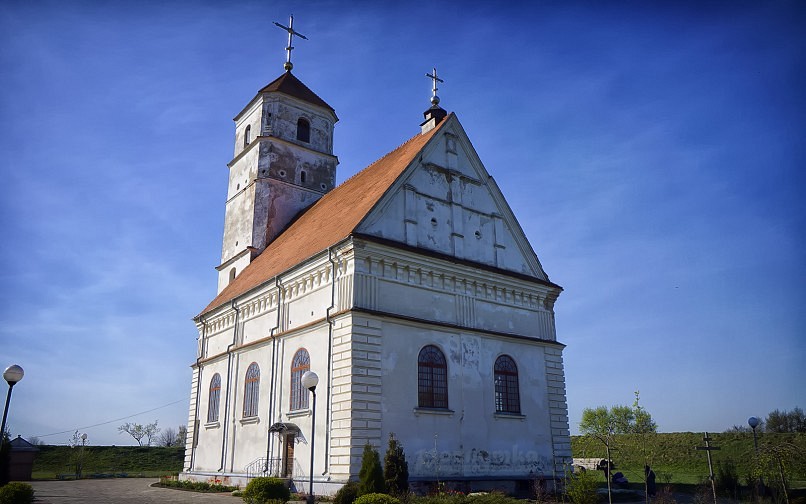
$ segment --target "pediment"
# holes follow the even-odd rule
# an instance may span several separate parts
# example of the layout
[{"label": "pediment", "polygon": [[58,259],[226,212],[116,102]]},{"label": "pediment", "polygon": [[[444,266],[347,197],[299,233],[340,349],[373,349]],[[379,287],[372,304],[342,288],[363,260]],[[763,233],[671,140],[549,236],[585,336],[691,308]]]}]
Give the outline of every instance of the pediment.
[{"label": "pediment", "polygon": [[512,211],[494,180],[488,173],[455,115],[451,114],[437,132],[357,227],[356,232],[402,243],[415,247],[549,281],[537,257]]}]

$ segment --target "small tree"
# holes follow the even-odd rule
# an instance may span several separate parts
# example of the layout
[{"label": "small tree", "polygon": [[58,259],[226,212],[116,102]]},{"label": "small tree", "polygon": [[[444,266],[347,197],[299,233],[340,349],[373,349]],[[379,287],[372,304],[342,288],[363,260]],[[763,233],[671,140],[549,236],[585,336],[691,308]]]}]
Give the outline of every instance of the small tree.
[{"label": "small tree", "polygon": [[362,456],[362,466],[359,473],[359,483],[358,496],[373,493],[385,493],[385,486],[383,473],[378,452],[368,442],[364,448]]},{"label": "small tree", "polygon": [[598,500],[597,491],[598,484],[595,475],[590,471],[582,470],[574,474],[567,473],[568,476],[565,482],[565,493],[570,500],[575,504],[596,504]]},{"label": "small tree", "polygon": [[408,491],[408,476],[409,478],[408,466],[402,446],[398,440],[394,438],[394,433],[390,433],[388,445],[384,461],[384,480],[387,488],[390,494],[397,496],[405,495]]},{"label": "small tree", "polygon": [[[640,395],[636,390],[633,406],[614,406],[610,409],[605,406],[584,409],[579,427],[582,434],[600,442],[605,446],[607,459],[606,477],[608,490],[608,499],[612,504],[611,479],[610,475],[611,461],[611,452],[615,445],[616,435],[625,434],[636,434],[647,435],[656,433],[657,427],[650,414],[639,403]],[[646,438],[641,442],[644,462],[648,466],[652,454],[651,445],[645,435],[640,437]],[[647,481],[645,477],[645,491]]]},{"label": "small tree", "polygon": [[180,446],[184,446],[186,445],[187,437],[187,426],[185,425],[181,425],[178,427],[177,440],[177,444]]},{"label": "small tree", "polygon": [[168,427],[161,432],[157,438],[157,445],[163,447],[172,447],[178,445],[178,436],[177,431],[170,427]]},{"label": "small tree", "polygon": [[132,436],[137,441],[139,446],[143,446],[143,439],[145,438],[146,442],[146,446],[150,446],[152,439],[160,430],[157,426],[158,421],[153,422],[155,423],[144,425],[128,422],[118,427],[120,433],[126,433]]},{"label": "small tree", "polygon": [[75,475],[76,479],[80,479],[82,476],[83,467],[85,460],[85,449],[88,437],[86,433],[80,434],[77,429],[68,441],[71,451],[71,458],[73,462],[75,470]]}]

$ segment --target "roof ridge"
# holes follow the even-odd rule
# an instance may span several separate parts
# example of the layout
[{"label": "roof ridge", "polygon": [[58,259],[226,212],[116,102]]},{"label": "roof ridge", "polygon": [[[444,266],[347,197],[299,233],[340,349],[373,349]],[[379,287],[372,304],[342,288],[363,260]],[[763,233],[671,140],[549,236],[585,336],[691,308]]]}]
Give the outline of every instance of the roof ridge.
[{"label": "roof ridge", "polygon": [[422,135],[423,134],[419,133],[413,136],[382,156],[363,168],[359,170],[349,177],[342,182],[338,187],[346,183],[354,178],[363,172],[369,169],[377,164],[395,153]]}]

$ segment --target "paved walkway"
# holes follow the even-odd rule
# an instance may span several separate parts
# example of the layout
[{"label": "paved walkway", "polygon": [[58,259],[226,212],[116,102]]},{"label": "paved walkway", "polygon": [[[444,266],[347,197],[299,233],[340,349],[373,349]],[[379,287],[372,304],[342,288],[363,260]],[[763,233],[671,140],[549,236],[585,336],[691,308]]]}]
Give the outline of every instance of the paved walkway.
[{"label": "paved walkway", "polygon": [[149,486],[159,480],[150,478],[118,478],[116,479],[93,479],[73,481],[35,481],[29,482],[35,490],[35,504],[149,504],[153,503],[184,504],[197,503],[220,504],[243,504],[241,497],[232,497],[229,493],[215,494],[193,492]]}]

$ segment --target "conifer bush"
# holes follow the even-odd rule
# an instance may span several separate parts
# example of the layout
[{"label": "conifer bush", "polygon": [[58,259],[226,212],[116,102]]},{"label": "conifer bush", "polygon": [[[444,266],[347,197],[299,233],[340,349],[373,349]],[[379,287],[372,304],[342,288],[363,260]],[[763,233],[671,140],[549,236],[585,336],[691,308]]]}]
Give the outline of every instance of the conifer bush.
[{"label": "conifer bush", "polygon": [[408,466],[403,448],[399,441],[394,437],[394,433],[390,433],[389,440],[384,462],[384,479],[386,487],[389,493],[394,496],[401,496],[408,493],[409,486],[408,479],[409,477]]},{"label": "conifer bush", "polygon": [[359,481],[358,496],[375,493],[383,493],[386,491],[383,473],[378,452],[368,443],[364,447],[362,458],[362,466],[359,473]]},{"label": "conifer bush", "polygon": [[386,494],[382,493],[369,493],[361,496],[357,498],[354,502],[354,504],[401,504],[400,500],[396,498]]},{"label": "conifer bush", "polygon": [[289,489],[282,479],[269,477],[258,477],[252,479],[247,485],[242,495],[243,500],[248,504],[265,504],[271,502],[285,503],[290,500],[291,494]]}]

